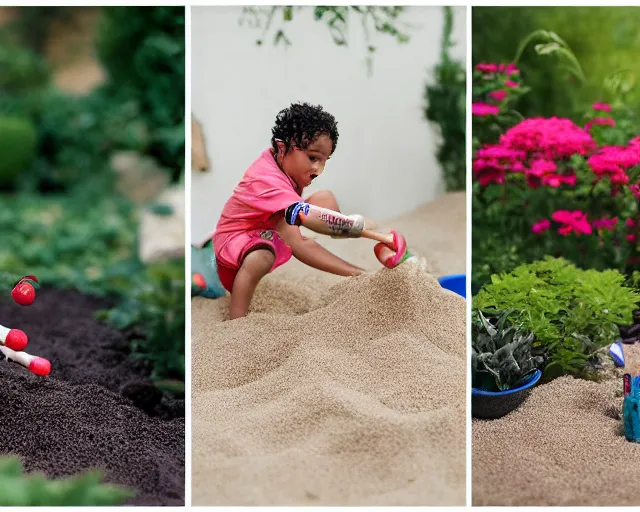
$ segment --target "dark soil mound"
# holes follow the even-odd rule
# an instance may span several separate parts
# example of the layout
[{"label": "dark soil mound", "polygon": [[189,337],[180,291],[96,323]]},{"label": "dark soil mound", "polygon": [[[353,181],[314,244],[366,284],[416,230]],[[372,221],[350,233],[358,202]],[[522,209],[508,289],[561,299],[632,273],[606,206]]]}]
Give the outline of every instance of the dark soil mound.
[{"label": "dark soil mound", "polygon": [[49,359],[53,367],[49,377],[38,377],[16,363],[0,363],[0,455],[20,454],[27,471],[42,471],[50,477],[68,476],[90,469],[102,469],[106,482],[124,485],[135,489],[136,495],[128,504],[141,505],[184,505],[184,466],[185,446],[184,401],[165,397],[146,379],[147,369],[144,364],[133,363],[129,357],[127,336],[94,320],[93,314],[108,305],[105,301],[85,296],[77,292],[41,288],[33,305],[23,308],[4,299],[0,304],[0,322],[7,327],[22,329],[30,337],[26,352]]}]

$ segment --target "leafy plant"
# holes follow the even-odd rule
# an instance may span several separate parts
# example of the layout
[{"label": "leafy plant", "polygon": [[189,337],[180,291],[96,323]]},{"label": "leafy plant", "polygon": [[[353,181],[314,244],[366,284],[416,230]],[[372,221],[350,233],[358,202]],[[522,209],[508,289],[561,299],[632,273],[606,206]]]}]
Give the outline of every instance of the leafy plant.
[{"label": "leafy plant", "polygon": [[10,41],[0,33],[0,69],[2,69],[0,76],[0,94],[24,94],[30,91],[46,86],[49,82],[51,76],[49,67],[46,62],[35,53]]},{"label": "leafy plant", "polygon": [[534,347],[542,347],[548,352],[549,362],[544,371],[545,379],[564,374],[588,376],[599,358],[598,352],[616,339],[618,335],[617,325],[629,323],[640,299],[640,294],[625,285],[625,277],[616,270],[583,270],[561,258],[546,257],[542,260],[520,266],[507,274],[493,275],[490,284],[485,285],[473,299],[473,307],[484,311],[490,309],[514,311],[514,321],[535,336]]},{"label": "leafy plant", "polygon": [[132,277],[133,285],[128,295],[116,308],[98,313],[98,318],[121,330],[131,329],[143,336],[134,336],[131,344],[132,352],[135,357],[151,360],[153,367],[151,379],[159,379],[169,377],[184,379],[185,365],[185,307],[184,260],[169,263],[152,265],[146,268],[142,275]]},{"label": "leafy plant", "polygon": [[[313,8],[314,17],[315,21],[322,21],[326,23],[334,43],[339,46],[347,46],[348,42],[347,32],[349,16],[353,14],[359,18],[363,28],[367,45],[367,66],[371,71],[372,57],[377,48],[370,41],[371,29],[380,33],[386,33],[396,38],[397,43],[405,43],[409,41],[409,36],[397,26],[398,18],[405,8],[397,6],[319,6]],[[240,24],[247,23],[256,28],[262,28],[262,35],[255,43],[260,46],[271,29],[274,22],[280,18],[283,24],[293,21],[295,11],[309,8],[300,6],[272,6],[270,7],[244,7]],[[286,35],[283,27],[276,29],[273,38],[274,44],[282,44],[289,46],[293,43]]]},{"label": "leafy plant", "polygon": [[503,391],[517,387],[521,382],[543,364],[544,358],[540,355],[532,355],[534,335],[523,331],[522,326],[509,322],[509,317],[514,312],[508,311],[486,313],[486,317],[482,311],[474,311],[473,327],[472,366],[472,381],[475,388],[490,391]]},{"label": "leafy plant", "polygon": [[20,459],[16,457],[0,458],[0,506],[12,507],[27,506],[110,506],[121,505],[133,495],[133,491],[120,486],[101,484],[102,476],[101,472],[88,472],[82,475],[62,479],[50,480],[41,474],[24,475]]},{"label": "leafy plant", "polygon": [[425,86],[425,116],[428,121],[438,125],[441,138],[436,155],[441,167],[447,191],[458,191],[466,189],[466,159],[465,155],[466,125],[466,76],[464,64],[451,58],[450,49],[456,44],[452,41],[453,21],[453,11],[451,6],[444,6],[444,25],[441,45],[440,62],[435,68],[434,79],[436,83]]},{"label": "leafy plant", "polygon": [[121,6],[117,7],[104,7],[98,31],[96,45],[98,55],[109,76],[109,92],[122,103],[135,103],[144,122],[149,138],[149,153],[165,166],[174,170],[173,180],[178,181],[184,169],[185,127],[185,6],[154,7],[138,6]]},{"label": "leafy plant", "polygon": [[12,117],[0,116],[0,156],[0,187],[13,187],[16,179],[20,173],[28,169],[35,157],[36,141],[37,134],[35,128],[29,119],[20,117]]}]

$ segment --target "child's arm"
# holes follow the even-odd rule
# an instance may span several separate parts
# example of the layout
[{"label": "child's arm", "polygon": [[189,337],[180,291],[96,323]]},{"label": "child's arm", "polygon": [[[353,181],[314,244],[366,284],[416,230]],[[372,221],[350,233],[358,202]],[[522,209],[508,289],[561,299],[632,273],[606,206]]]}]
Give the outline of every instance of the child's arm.
[{"label": "child's arm", "polygon": [[353,276],[363,274],[364,270],[351,264],[331,253],[313,240],[303,237],[298,227],[294,225],[289,225],[284,217],[279,222],[276,229],[279,235],[285,243],[291,247],[294,257],[303,263],[319,270],[341,276]]},{"label": "child's arm", "polygon": [[356,238],[360,237],[365,227],[365,221],[363,217],[359,215],[347,215],[334,211],[307,203],[303,202],[298,202],[289,206],[285,212],[285,220],[287,224],[298,226],[302,225],[318,233],[327,235],[337,238]]}]

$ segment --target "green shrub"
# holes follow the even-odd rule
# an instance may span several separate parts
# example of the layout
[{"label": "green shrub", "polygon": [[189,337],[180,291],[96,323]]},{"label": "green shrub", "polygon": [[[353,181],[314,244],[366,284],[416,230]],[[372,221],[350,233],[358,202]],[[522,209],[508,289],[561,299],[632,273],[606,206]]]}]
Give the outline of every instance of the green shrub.
[{"label": "green shrub", "polygon": [[618,326],[631,323],[632,313],[640,299],[640,295],[634,290],[625,286],[625,277],[617,270],[581,270],[564,259],[547,257],[533,263],[519,266],[510,273],[492,276],[490,284],[485,285],[473,299],[473,307],[482,311],[493,310],[514,310],[514,323],[522,324],[523,328],[535,336],[534,347],[541,347],[548,351],[549,362],[544,371],[545,379],[566,373],[587,377],[598,359],[598,351],[618,338]]},{"label": "green shrub", "polygon": [[440,164],[447,191],[455,191],[466,190],[466,153],[465,149],[466,129],[466,76],[464,64],[451,58],[449,51],[454,44],[451,39],[453,28],[453,13],[451,7],[444,7],[445,24],[441,44],[441,58],[439,63],[435,68],[435,83],[425,87],[425,117],[431,122],[438,125],[441,138],[437,151],[437,158]]},{"label": "green shrub", "polygon": [[36,154],[37,134],[35,128],[28,118],[12,117],[0,116],[0,187],[5,188],[13,186],[17,177],[28,169]]},{"label": "green shrub", "polygon": [[139,102],[139,114],[146,121],[144,130],[148,130],[150,154],[158,159],[163,165],[174,169],[173,178],[177,181],[184,166],[185,128],[185,30],[184,26],[185,10],[184,6],[170,7],[128,7],[105,7],[99,24],[96,42],[97,53],[108,74],[110,85],[122,100]]},{"label": "green shrub", "polygon": [[0,37],[0,78],[0,94],[24,94],[30,91],[44,87],[49,83],[50,77],[50,69],[44,60],[39,56],[33,52],[25,48],[7,41],[5,37]]},{"label": "green shrub", "polygon": [[24,475],[22,465],[17,457],[4,458],[0,458],[0,507],[54,506],[110,506],[121,505],[133,495],[132,491],[120,486],[101,484],[102,475],[98,472],[88,472],[84,474],[64,479],[50,480],[41,474]]}]

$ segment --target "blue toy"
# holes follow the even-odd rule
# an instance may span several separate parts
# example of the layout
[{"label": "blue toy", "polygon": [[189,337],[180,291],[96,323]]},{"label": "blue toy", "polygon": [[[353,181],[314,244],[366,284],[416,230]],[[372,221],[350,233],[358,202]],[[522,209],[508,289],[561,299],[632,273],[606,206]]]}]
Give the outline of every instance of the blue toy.
[{"label": "blue toy", "polygon": [[626,439],[633,442],[640,442],[640,375],[632,378],[630,374],[624,374],[624,390],[623,413],[624,430]]},{"label": "blue toy", "polygon": [[192,276],[191,293],[192,297],[197,295],[209,298],[218,298],[224,296],[226,292],[218,277],[215,255],[211,240],[201,248],[191,246],[191,270]]},{"label": "blue toy", "polygon": [[456,274],[442,277],[438,280],[441,286],[444,288],[454,292],[466,299],[466,274]]}]

